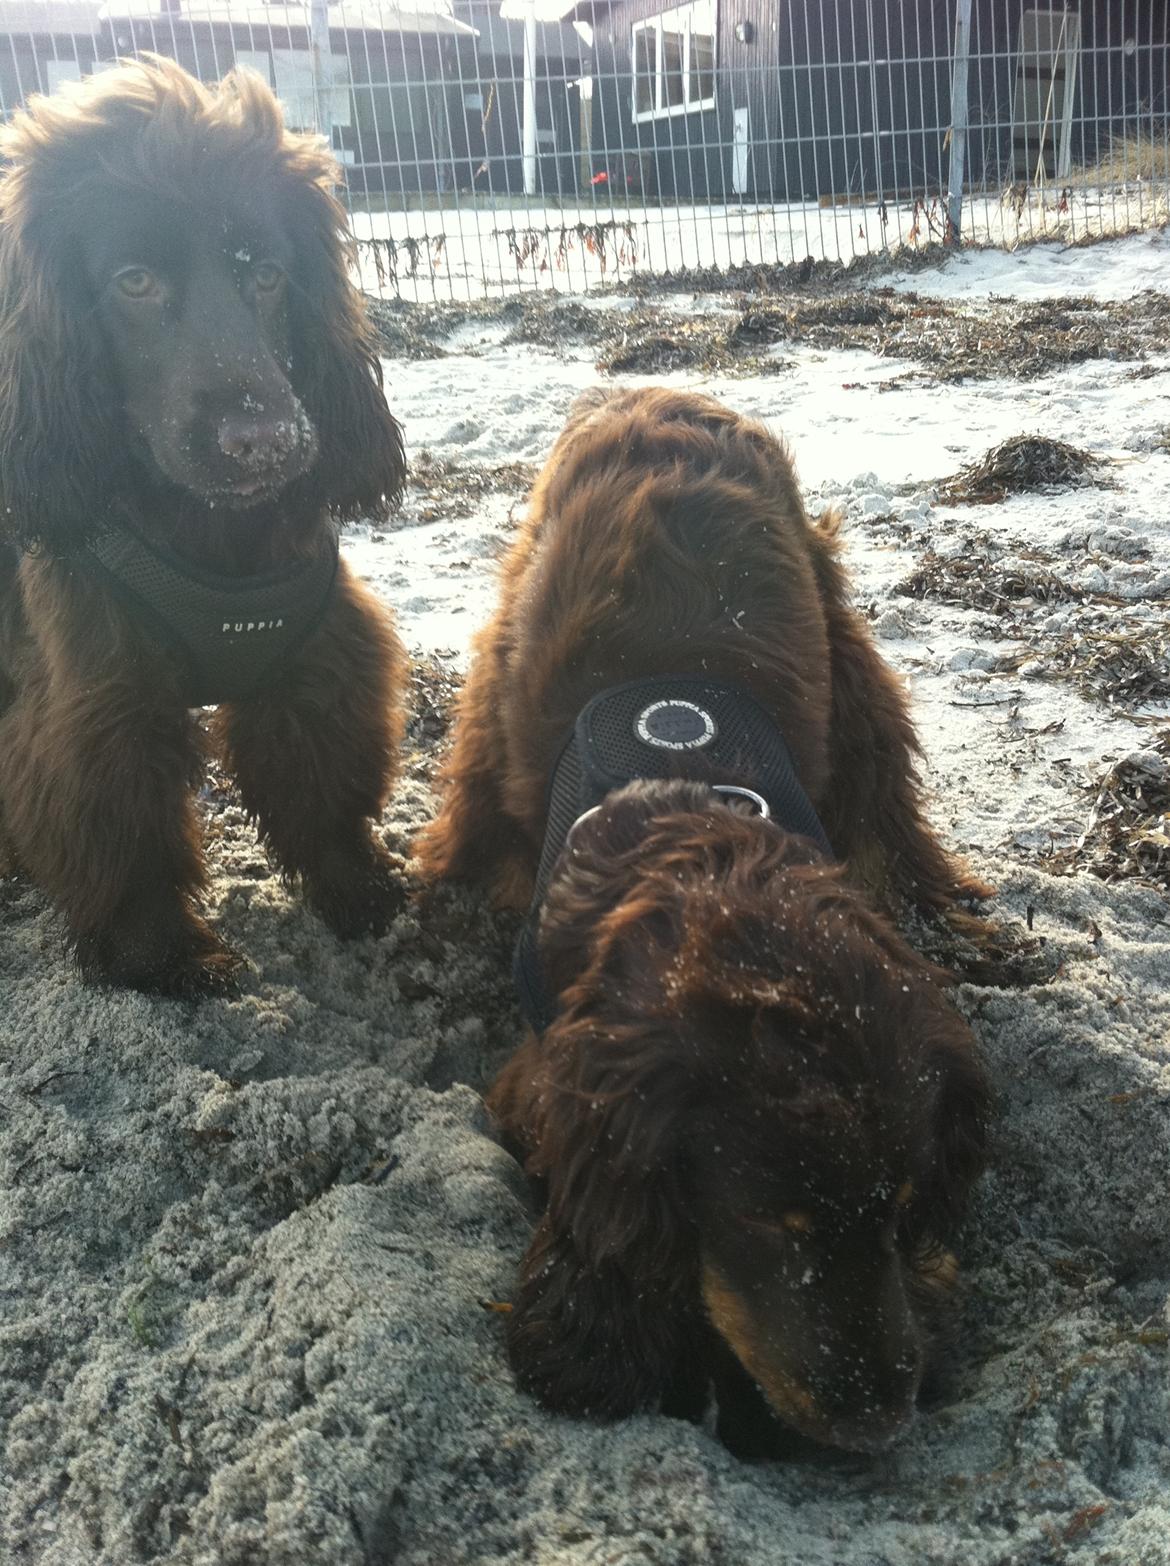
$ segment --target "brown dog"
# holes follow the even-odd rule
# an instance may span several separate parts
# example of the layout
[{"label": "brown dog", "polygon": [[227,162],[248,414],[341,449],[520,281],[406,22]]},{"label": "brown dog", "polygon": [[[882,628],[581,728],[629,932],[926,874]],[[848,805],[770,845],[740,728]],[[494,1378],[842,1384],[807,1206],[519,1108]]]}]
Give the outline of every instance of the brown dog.
[{"label": "brown dog", "polygon": [[[501,608],[481,638],[461,702],[440,812],[417,846],[425,873],[478,878],[505,904],[523,904],[539,876],[539,903],[517,966],[540,970],[527,998],[535,1027],[490,1094],[496,1117],[547,1187],[547,1210],[526,1259],[508,1337],[520,1382],[552,1409],[614,1417],[653,1404],[695,1414],[716,1379],[722,1435],[743,1453],[770,1448],[780,1419],[819,1440],[862,1450],[886,1445],[911,1417],[924,1366],[927,1303],[946,1292],[954,1261],[943,1252],[982,1164],[989,1093],[970,1032],[942,995],[940,975],[914,955],[867,898],[939,912],[984,888],[949,858],[923,819],[906,698],[847,599],[831,514],[809,523],[786,451],[763,429],[704,397],[660,390],[590,395],[578,405],[536,485],[527,523],[505,565]],[[748,813],[726,784],[765,795],[783,821]],[[607,774],[595,747],[628,755],[636,732],[643,759]],[[820,822],[843,866],[826,862]]]},{"label": "brown dog", "polygon": [[339,171],[315,139],[286,133],[275,97],[257,77],[241,72],[209,91],[171,62],[152,60],[103,75],[68,96],[34,100],[0,135],[0,530],[11,542],[0,546],[0,844],[56,900],[87,976],[167,992],[197,992],[225,981],[235,961],[199,912],[205,877],[193,792],[205,739],[189,708],[218,703],[211,735],[275,859],[335,930],[346,935],[385,924],[401,900],[385,851],[371,833],[388,794],[399,737],[404,657],[388,614],[337,558],[338,521],[385,514],[404,480],[402,435],[385,404],[374,337],[349,276],[344,212],[331,192]]}]

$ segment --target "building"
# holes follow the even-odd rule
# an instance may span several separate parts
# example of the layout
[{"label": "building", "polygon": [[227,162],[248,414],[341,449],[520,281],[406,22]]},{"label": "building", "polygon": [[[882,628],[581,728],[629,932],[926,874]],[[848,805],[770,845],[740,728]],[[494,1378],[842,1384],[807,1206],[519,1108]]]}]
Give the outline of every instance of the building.
[{"label": "building", "polygon": [[[501,18],[499,0],[454,0],[454,14],[439,0],[400,5],[376,0],[333,0],[327,7],[329,46],[323,83],[314,77],[309,0],[106,0],[0,0],[0,111],[8,115],[32,91],[52,92],[61,82],[146,50],[172,57],[205,82],[217,81],[237,63],[257,69],[282,100],[290,127],[308,129],[327,123],[333,150],[347,169],[349,192],[394,207],[434,194],[500,195],[523,192],[524,22]],[[578,180],[583,44],[571,24],[540,22],[535,29],[534,86],[537,194],[549,197],[575,193]]]},{"label": "building", "polygon": [[[939,193],[947,182],[956,0],[715,0],[581,0],[570,15],[592,29],[592,176],[633,197],[806,201],[858,197],[903,201]],[[968,182],[993,184],[1044,172],[1053,179],[1100,156],[1114,137],[1136,122],[1163,127],[1167,116],[1167,0],[972,0]]]},{"label": "building", "polygon": [[96,53],[98,3],[87,4],[82,0],[0,0],[0,111],[7,115],[32,92],[53,92],[64,81],[78,78],[92,71]]},{"label": "building", "polygon": [[[501,16],[500,0],[454,0],[454,14],[475,29],[475,80],[466,96],[468,145],[483,154],[475,164],[474,190],[478,193],[518,193],[523,191],[524,21]],[[573,195],[578,189],[582,118],[581,87],[587,51],[579,33],[570,23],[537,21],[534,28],[534,92],[536,123],[536,193],[541,196]]]},{"label": "building", "polygon": [[[350,192],[375,195],[395,206],[422,192],[442,192],[471,180],[463,107],[463,83],[474,69],[474,30],[442,9],[407,9],[373,0],[345,0],[328,6],[330,51],[320,109],[327,113],[333,149],[346,166]],[[204,81],[216,81],[237,63],[250,66],[267,79],[284,103],[286,120],[293,129],[315,127],[319,86],[314,77],[307,4],[271,4],[258,0],[192,0],[189,9],[183,0],[111,0],[101,13],[99,44],[102,57],[110,59],[149,50],[168,55]]]}]

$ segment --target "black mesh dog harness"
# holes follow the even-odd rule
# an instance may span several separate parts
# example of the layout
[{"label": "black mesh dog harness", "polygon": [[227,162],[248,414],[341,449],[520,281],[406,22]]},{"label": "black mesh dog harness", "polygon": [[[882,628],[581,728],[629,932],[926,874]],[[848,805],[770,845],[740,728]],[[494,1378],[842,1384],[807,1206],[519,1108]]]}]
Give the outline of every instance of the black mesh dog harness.
[{"label": "black mesh dog harness", "polygon": [[637,779],[696,778],[714,789],[755,793],[766,803],[771,818],[785,831],[810,839],[829,859],[833,853],[821,823],[798,778],[782,733],[763,707],[744,688],[700,676],[667,676],[642,679],[602,691],[584,707],[555,764],[548,789],[545,836],[531,906],[514,951],[513,973],[523,1016],[537,1034],[546,1030],[557,1010],[541,972],[538,937],[544,897],[574,822],[615,790]]},{"label": "black mesh dog harness", "polygon": [[316,555],[276,572],[233,578],[201,571],[162,544],[147,541],[124,524],[99,533],[88,545],[84,557],[110,584],[130,610],[167,644],[185,668],[185,696],[191,707],[249,698],[310,636],[324,615],[336,579],[339,551],[337,530],[330,526]]}]

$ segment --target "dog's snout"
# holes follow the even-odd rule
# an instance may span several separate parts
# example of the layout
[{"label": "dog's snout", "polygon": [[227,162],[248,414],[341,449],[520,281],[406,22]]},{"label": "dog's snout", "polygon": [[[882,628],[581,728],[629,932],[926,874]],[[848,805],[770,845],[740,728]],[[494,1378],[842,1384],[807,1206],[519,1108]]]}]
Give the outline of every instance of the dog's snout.
[{"label": "dog's snout", "polygon": [[296,419],[268,417],[249,413],[228,415],[221,420],[218,431],[218,444],[223,454],[246,468],[263,469],[277,467],[296,451],[301,442],[301,433]]}]

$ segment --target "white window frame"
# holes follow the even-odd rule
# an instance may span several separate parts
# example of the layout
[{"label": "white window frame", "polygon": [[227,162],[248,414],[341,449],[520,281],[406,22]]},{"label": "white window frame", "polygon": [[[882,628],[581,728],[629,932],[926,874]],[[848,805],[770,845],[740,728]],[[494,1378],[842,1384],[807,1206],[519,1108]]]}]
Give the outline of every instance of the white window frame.
[{"label": "white window frame", "polygon": [[[657,15],[633,23],[631,33],[631,111],[634,124],[715,109],[716,104],[715,91],[709,98],[691,100],[691,42],[693,13],[699,8],[695,0],[687,4],[679,5]],[[684,90],[684,102],[674,105],[665,105],[664,80],[663,21],[676,21],[682,18],[686,20],[683,42],[682,75]],[[654,106],[640,112],[637,106],[638,82],[637,57],[638,35],[649,32],[654,36]],[[712,61],[711,65],[713,89],[718,62],[718,0],[708,0],[712,15]]]}]

